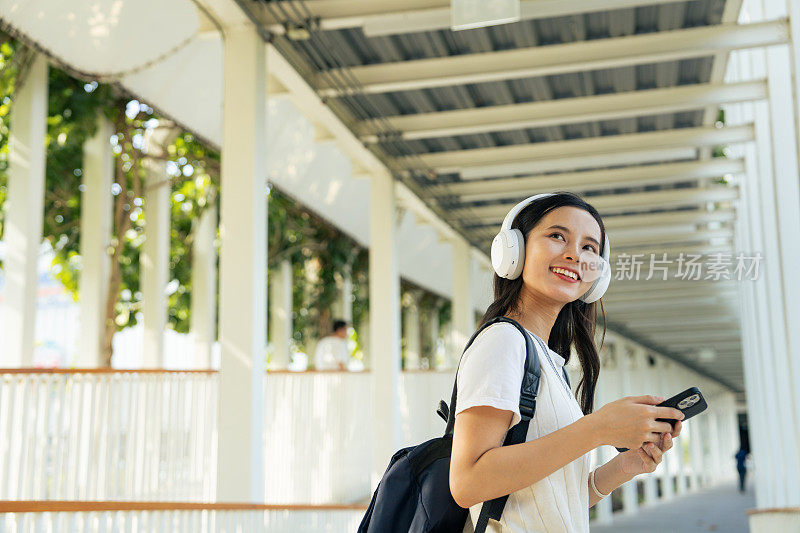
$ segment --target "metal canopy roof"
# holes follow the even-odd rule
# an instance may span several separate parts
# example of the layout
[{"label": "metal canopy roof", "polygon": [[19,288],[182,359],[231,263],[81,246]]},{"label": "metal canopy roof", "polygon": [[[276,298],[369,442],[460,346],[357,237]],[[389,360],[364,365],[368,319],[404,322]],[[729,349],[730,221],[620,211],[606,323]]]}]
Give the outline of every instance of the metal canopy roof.
[{"label": "metal canopy roof", "polygon": [[[721,104],[766,98],[762,80],[726,86],[722,81],[729,51],[786,42],[786,21],[736,25],[741,0],[663,0],[523,1],[521,22],[454,32],[449,29],[449,0],[282,0],[269,2],[238,0],[243,7],[352,131],[437,213],[476,247],[487,251],[507,209],[526,196],[555,189],[576,191],[597,207],[607,225],[614,265],[620,253],[640,253],[660,259],[662,253],[735,253],[733,234],[738,192],[733,176],[743,172],[743,161],[725,158],[721,146],[753,140],[751,126],[725,127],[717,121]],[[679,280],[672,265],[669,280],[614,280],[604,300],[610,328],[716,379],[744,395],[736,282]],[[696,355],[703,348],[713,349],[717,358],[705,362]]]}]

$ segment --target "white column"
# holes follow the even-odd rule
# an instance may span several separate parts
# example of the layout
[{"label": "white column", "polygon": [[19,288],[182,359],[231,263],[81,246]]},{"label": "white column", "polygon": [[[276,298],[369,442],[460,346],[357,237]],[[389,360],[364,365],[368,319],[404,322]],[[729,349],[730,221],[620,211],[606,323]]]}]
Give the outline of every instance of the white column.
[{"label": "white column", "polygon": [[[622,396],[632,396],[631,374],[632,356],[626,343],[618,342],[611,346],[616,352],[616,356],[620,373]],[[623,514],[628,515],[632,515],[638,513],[638,505],[637,482],[635,478],[630,480],[622,485],[623,507]]]},{"label": "white column", "polygon": [[365,368],[371,368],[370,347],[370,328],[369,315],[366,315],[359,323],[356,331],[362,352],[363,358],[362,362],[363,362]]},{"label": "white column", "polygon": [[[643,394],[652,395],[657,395],[657,388],[654,384],[656,367],[649,365],[649,360],[647,351],[640,347],[637,347],[639,354],[641,364],[643,368],[642,375],[642,382],[644,390]],[[647,506],[652,505],[658,501],[657,486],[657,478],[654,472],[643,475],[644,491],[644,500],[643,505]]]},{"label": "white column", "polygon": [[[756,449],[755,458],[758,466],[770,460],[761,454],[771,453],[777,457],[769,482],[774,485],[773,499],[768,502],[759,501],[759,506],[776,507],[797,507],[800,503],[800,485],[791,481],[800,478],[800,428],[798,428],[800,391],[800,337],[796,325],[800,319],[797,302],[800,297],[800,284],[796,271],[800,255],[800,245],[796,236],[800,233],[800,221],[797,216],[799,204],[796,116],[798,108],[794,100],[791,79],[791,57],[789,45],[769,48],[753,55],[753,74],[758,75],[766,74],[768,85],[768,112],[764,113],[764,104],[755,104],[756,140],[759,162],[764,164],[767,171],[758,175],[756,181],[761,191],[761,214],[764,262],[763,275],[766,287],[764,294],[756,290],[755,299],[767,299],[764,306],[766,326],[772,343],[771,350],[759,345],[758,354],[763,372],[767,422],[772,436],[766,448]],[[763,2],[764,13],[752,13],[755,20],[785,16],[786,3],[769,0]]]},{"label": "white column", "polygon": [[[609,365],[609,347],[607,343],[600,351],[600,358],[601,368],[596,390],[596,400],[594,406],[595,412],[601,408],[604,404],[617,400],[611,392],[610,379],[611,365]],[[595,505],[597,523],[607,525],[613,523],[612,499],[610,495],[598,501]],[[618,453],[612,446],[604,445],[597,448],[595,451],[596,460],[595,467],[601,466],[613,458]]]},{"label": "white column", "polygon": [[273,352],[270,368],[275,369],[286,369],[291,361],[290,347],[292,332],[293,289],[292,266],[290,259],[284,259],[280,264],[276,278],[271,282],[271,291],[269,304],[271,329],[270,334]]},{"label": "white column", "polygon": [[[657,470],[661,470],[662,500],[669,500],[673,498],[675,493],[672,479],[675,472],[674,462],[675,460],[674,453],[666,453]],[[668,398],[674,394],[672,390],[668,376],[672,371],[674,363],[663,359],[659,363],[659,390],[658,395]]]},{"label": "white column", "polygon": [[[756,280],[743,283],[739,292],[743,351],[743,361],[751,452],[757,466],[754,473],[756,503],[759,508],[772,507],[778,493],[783,492],[784,477],[779,474],[783,444],[778,439],[778,428],[774,422],[775,390],[767,384],[772,372],[773,328],[778,327],[770,318],[771,311],[767,301],[767,278],[773,276],[768,272],[773,262],[767,261],[761,265],[760,274]],[[746,170],[741,179],[743,192],[739,205],[735,234],[737,251],[750,255],[759,252],[766,256],[765,243],[774,240],[775,230],[765,224],[774,218],[764,216],[762,206],[771,210],[771,201],[762,191],[769,189],[772,176],[771,146],[768,105],[765,101],[752,104],[726,105],[726,118],[730,124],[755,123],[756,141],[741,147],[731,147],[734,156],[744,156]],[[762,50],[736,52],[730,65],[727,82],[732,82],[764,76],[764,54]]]},{"label": "white column", "polygon": [[111,190],[114,177],[114,161],[110,141],[114,126],[101,114],[97,120],[97,132],[83,145],[83,158],[80,233],[81,268],[79,289],[80,299],[80,349],[73,364],[78,367],[98,367],[103,365],[103,352],[102,347],[105,329],[105,316],[110,270],[109,248],[112,228],[113,196]]},{"label": "white column", "polygon": [[4,264],[5,287],[0,320],[2,324],[3,346],[1,364],[8,367],[32,367],[36,313],[37,269],[39,252],[42,241],[43,209],[45,174],[45,139],[48,108],[48,66],[44,56],[37,55],[31,65],[23,86],[15,93],[8,147],[8,195],[6,199],[4,237],[6,252]]},{"label": "white column", "polygon": [[405,369],[412,370],[416,370],[420,368],[421,355],[420,336],[420,319],[418,303],[418,296],[415,291],[409,291],[406,296],[410,301],[410,305],[404,306],[404,325],[405,353]]},{"label": "white column", "polygon": [[439,314],[437,308],[433,307],[430,311],[429,331],[431,352],[429,355],[430,367],[433,369],[438,369],[439,367],[436,356],[439,336]]},{"label": "white column", "polygon": [[473,308],[470,296],[471,292],[470,283],[471,256],[469,243],[461,237],[456,237],[452,242],[453,276],[452,321],[453,327],[450,340],[451,359],[455,368],[468,340],[474,331],[474,325]]},{"label": "white column", "polygon": [[[686,439],[681,435],[677,439],[673,439],[673,448],[667,453],[672,456],[672,460],[675,466],[675,473],[677,477],[677,495],[685,495],[688,491],[687,471],[688,471],[684,457],[683,447]],[[670,391],[666,397],[669,397],[679,392],[684,390],[690,386],[687,380],[682,377],[687,374],[687,369],[674,364],[672,367],[672,371],[668,377],[670,384]]]},{"label": "white column", "polygon": [[396,233],[397,225],[395,191],[393,177],[387,173],[375,175],[370,182],[370,229],[369,282],[370,349],[372,389],[372,423],[373,439],[371,487],[375,489],[392,456],[400,446],[401,440],[399,405],[400,353],[400,290]]},{"label": "white column", "polygon": [[[156,368],[164,366],[164,333],[168,318],[168,299],[165,291],[169,280],[170,226],[171,216],[171,183],[163,160],[152,159],[147,162],[145,184],[144,213],[145,227],[144,231],[145,239],[140,256],[140,280],[142,295],[142,311],[143,335],[141,364],[143,368]],[[161,149],[171,138],[171,133],[162,127],[148,133],[146,141],[148,152],[157,156],[162,156]]]},{"label": "white column", "polygon": [[352,279],[352,266],[348,264],[343,268],[342,275],[342,284],[340,298],[340,302],[342,312],[340,318],[352,326],[353,317],[352,313],[353,305],[352,298],[353,294]]},{"label": "white column", "polygon": [[216,336],[217,322],[216,318],[217,274],[217,253],[214,243],[217,235],[218,219],[218,212],[216,206],[208,206],[201,216],[194,236],[192,261],[191,298],[191,319],[190,328],[192,332],[194,345],[194,368],[212,368],[212,350]]},{"label": "white column", "polygon": [[266,46],[252,26],[242,26],[225,30],[222,157],[221,164],[221,224],[219,334],[221,349],[221,369],[219,377],[217,500],[263,503],[265,489],[263,416],[265,363],[267,248],[266,243],[267,213],[266,182]]}]

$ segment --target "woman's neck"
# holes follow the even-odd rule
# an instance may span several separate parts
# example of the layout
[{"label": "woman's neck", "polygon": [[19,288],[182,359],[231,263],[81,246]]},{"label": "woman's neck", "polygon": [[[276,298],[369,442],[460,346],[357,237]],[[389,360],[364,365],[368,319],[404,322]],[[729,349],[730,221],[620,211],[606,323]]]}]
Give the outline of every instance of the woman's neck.
[{"label": "woman's neck", "polygon": [[549,343],[549,336],[556,319],[562,308],[563,304],[544,298],[539,298],[532,294],[526,294],[521,296],[517,312],[509,311],[504,315],[519,322],[523,327],[536,335],[547,343]]}]

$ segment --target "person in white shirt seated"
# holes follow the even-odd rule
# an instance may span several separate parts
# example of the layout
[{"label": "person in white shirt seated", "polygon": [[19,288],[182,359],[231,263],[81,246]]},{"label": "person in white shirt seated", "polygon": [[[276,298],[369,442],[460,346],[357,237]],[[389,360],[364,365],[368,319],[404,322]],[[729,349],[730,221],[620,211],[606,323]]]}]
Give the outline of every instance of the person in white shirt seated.
[{"label": "person in white shirt seated", "polygon": [[315,370],[347,370],[347,365],[350,359],[350,353],[347,341],[347,323],[342,320],[335,320],[333,324],[333,333],[322,338],[318,343],[315,350],[314,359],[314,366]]}]

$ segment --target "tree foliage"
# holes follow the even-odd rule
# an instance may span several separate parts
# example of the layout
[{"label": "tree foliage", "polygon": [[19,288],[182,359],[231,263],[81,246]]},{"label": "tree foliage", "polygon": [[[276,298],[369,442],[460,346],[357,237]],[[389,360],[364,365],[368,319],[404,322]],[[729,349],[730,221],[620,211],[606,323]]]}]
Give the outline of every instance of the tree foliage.
[{"label": "tree foliage", "polygon": [[[197,140],[190,132],[181,131],[147,105],[131,98],[117,87],[77,79],[52,66],[49,70],[49,95],[46,144],[46,189],[43,236],[55,250],[52,271],[77,302],[80,292],[80,222],[84,143],[96,133],[99,117],[105,117],[114,126],[110,141],[114,155],[113,228],[109,250],[113,270],[108,280],[109,298],[107,309],[106,363],[110,365],[112,333],[136,324],[142,304],[139,258],[146,235],[147,212],[146,189],[153,186],[170,186],[169,327],[182,334],[190,330],[192,247],[200,217],[209,206],[218,205],[220,154]],[[312,214],[287,195],[272,186],[268,198],[268,281],[273,280],[282,260],[291,260],[293,277],[293,338],[299,349],[307,349],[312,342],[330,332],[344,272],[351,271],[353,294],[353,325],[358,326],[368,317],[368,250],[324,220]],[[34,55],[21,43],[0,34],[0,238],[3,230],[3,204],[7,191],[8,141],[13,116],[13,97]],[[449,305],[439,298],[423,294],[420,307],[439,314],[442,325],[449,316]],[[147,145],[155,128],[174,127],[172,138],[163,146]]]}]

